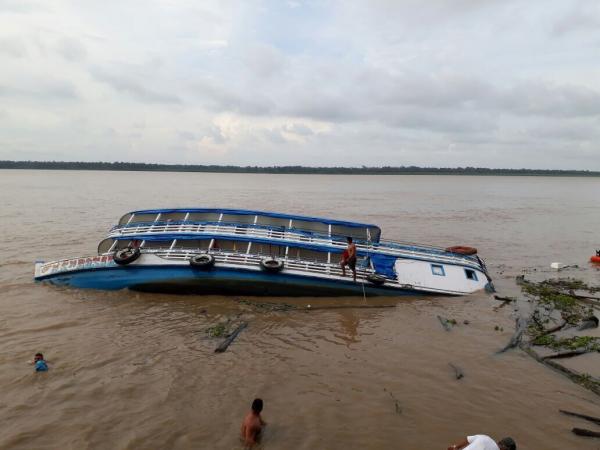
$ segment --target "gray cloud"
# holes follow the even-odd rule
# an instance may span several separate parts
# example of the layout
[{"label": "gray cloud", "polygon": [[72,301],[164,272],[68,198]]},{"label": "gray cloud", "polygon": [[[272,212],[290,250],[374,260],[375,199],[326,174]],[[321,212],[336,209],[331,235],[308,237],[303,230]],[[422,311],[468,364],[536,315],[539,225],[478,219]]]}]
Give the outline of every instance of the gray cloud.
[{"label": "gray cloud", "polygon": [[[179,98],[174,94],[155,91],[144,86],[143,82],[127,75],[114,73],[110,73],[99,67],[90,69],[90,74],[98,81],[106,84],[119,92],[127,94],[138,101],[150,103],[156,103],[177,104],[181,102]],[[149,77],[152,72],[148,71]]]},{"label": "gray cloud", "polygon": [[523,166],[572,167],[575,163],[600,169],[600,92],[596,43],[600,12],[596,3],[573,0],[537,2],[457,0],[405,1],[386,0],[288,4],[271,0],[239,4],[207,0],[200,10],[193,2],[149,0],[143,3],[130,0],[99,5],[93,2],[55,2],[41,13],[37,3],[0,0],[0,65],[0,94],[3,110],[11,113],[3,117],[2,147],[5,153],[46,148],[49,160],[65,154],[75,157],[201,163],[259,164],[386,164]]},{"label": "gray cloud", "polygon": [[10,56],[16,58],[24,58],[27,54],[27,49],[22,39],[17,37],[0,37],[0,55],[2,54]]},{"label": "gray cloud", "polygon": [[0,84],[0,97],[9,97],[31,100],[63,100],[72,101],[78,99],[79,95],[75,86],[69,82],[52,80],[47,79],[45,80],[39,80],[35,85],[13,86],[8,86]]},{"label": "gray cloud", "polygon": [[589,31],[596,32],[600,26],[600,4],[593,1],[580,1],[574,3],[568,11],[554,23],[552,30],[555,35],[559,36],[563,36],[574,33]]},{"label": "gray cloud", "polygon": [[84,45],[76,39],[70,38],[65,37],[60,40],[57,46],[58,52],[67,60],[73,62],[79,62],[84,60],[87,56],[87,52]]}]

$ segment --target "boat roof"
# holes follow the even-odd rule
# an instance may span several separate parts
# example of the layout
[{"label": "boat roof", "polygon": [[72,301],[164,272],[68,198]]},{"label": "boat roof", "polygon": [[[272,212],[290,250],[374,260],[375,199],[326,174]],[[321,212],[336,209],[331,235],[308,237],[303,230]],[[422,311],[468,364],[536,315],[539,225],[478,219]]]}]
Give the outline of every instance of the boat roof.
[{"label": "boat roof", "polygon": [[237,209],[207,208],[177,208],[173,209],[152,209],[132,211],[122,216],[119,221],[119,224],[124,224],[131,215],[161,214],[184,213],[208,213],[230,215],[259,216],[296,221],[314,222],[327,225],[333,225],[354,228],[368,229],[371,235],[371,239],[376,242],[380,239],[381,231],[379,226],[372,224],[324,218],[291,214],[255,210]]}]

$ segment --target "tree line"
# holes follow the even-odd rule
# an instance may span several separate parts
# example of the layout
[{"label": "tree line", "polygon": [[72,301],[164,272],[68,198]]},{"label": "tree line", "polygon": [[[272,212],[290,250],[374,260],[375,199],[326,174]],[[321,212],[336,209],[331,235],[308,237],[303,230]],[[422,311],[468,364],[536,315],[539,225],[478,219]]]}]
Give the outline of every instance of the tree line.
[{"label": "tree line", "polygon": [[297,166],[251,166],[217,165],[158,164],[123,162],[79,162],[57,161],[11,161],[5,160],[0,162],[0,169],[74,170],[142,171],[173,172],[206,172],[229,173],[258,173],[281,174],[337,174],[408,175],[500,175],[523,176],[600,176],[600,171],[576,170],[520,169],[498,169],[475,167],[442,168],[410,166],[352,167],[319,167]]}]

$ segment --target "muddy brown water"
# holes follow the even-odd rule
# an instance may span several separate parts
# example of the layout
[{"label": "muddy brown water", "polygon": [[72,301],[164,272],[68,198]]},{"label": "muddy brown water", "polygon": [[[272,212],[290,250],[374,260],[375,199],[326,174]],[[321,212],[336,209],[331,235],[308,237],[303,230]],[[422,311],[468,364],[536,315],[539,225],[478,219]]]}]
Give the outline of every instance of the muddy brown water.
[{"label": "muddy brown water", "polygon": [[[265,400],[264,418],[269,422],[260,449],[347,449],[351,448],[424,450],[443,449],[468,434],[484,433],[496,438],[512,435],[521,449],[599,449],[600,441],[571,435],[572,426],[594,429],[594,425],[558,414],[559,408],[600,416],[600,398],[517,351],[494,355],[512,336],[515,313],[511,306],[494,311],[498,303],[485,293],[459,298],[416,297],[366,300],[366,304],[392,304],[393,308],[285,312],[257,310],[226,297],[184,296],[79,290],[32,283],[33,261],[94,254],[97,243],[124,212],[145,208],[199,206],[269,210],[378,223],[387,238],[443,245],[475,245],[488,264],[498,290],[505,295],[518,294],[513,277],[524,272],[552,276],[549,266],[553,260],[581,266],[566,273],[600,286],[600,272],[586,262],[596,246],[600,246],[600,180],[590,178],[267,175],[45,171],[0,171],[0,368],[0,449],[241,449],[238,437],[240,422],[252,399],[258,395]],[[205,329],[226,319],[248,321],[249,326],[223,355],[212,353],[220,340],[206,338]],[[257,299],[299,305],[365,304],[365,299]],[[51,365],[48,374],[34,374],[28,362],[36,351],[43,351]],[[457,319],[458,325],[446,333],[435,316]],[[588,371],[600,373],[600,359],[585,359]],[[448,362],[460,366],[466,376],[457,382]]]}]

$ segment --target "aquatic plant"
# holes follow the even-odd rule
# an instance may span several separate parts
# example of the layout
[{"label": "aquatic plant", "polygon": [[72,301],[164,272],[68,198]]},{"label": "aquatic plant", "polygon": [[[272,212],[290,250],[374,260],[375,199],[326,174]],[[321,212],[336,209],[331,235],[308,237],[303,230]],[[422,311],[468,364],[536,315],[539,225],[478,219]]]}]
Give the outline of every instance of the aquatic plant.
[{"label": "aquatic plant", "polygon": [[536,337],[532,342],[533,345],[550,347],[554,350],[559,350],[563,349],[568,350],[577,350],[579,349],[589,351],[600,351],[600,339],[596,337],[586,336],[577,336],[569,338],[556,338],[554,335],[546,334]]}]

